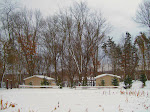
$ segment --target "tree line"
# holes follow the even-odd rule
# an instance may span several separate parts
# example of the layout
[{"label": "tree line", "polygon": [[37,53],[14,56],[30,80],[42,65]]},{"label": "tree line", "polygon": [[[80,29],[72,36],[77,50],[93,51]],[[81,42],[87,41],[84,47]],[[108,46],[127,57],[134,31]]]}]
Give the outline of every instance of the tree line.
[{"label": "tree line", "polygon": [[[53,75],[58,85],[64,81],[67,74],[70,84],[73,85],[75,76],[77,76],[79,81],[84,80],[86,86],[87,76],[90,76],[92,72],[94,77],[98,75],[98,71],[101,64],[102,59],[107,56],[110,60],[113,73],[119,75],[119,71],[123,73],[123,80],[127,77],[135,78],[134,77],[137,70],[141,62],[142,69],[146,74],[146,70],[150,70],[150,38],[147,37],[145,33],[141,33],[140,35],[136,37],[134,42],[131,41],[131,35],[127,32],[124,39],[124,43],[120,44],[115,43],[112,38],[108,38],[108,34],[110,30],[110,25],[100,12],[97,12],[89,8],[86,3],[76,3],[72,6],[66,9],[61,9],[57,14],[51,15],[47,17],[43,17],[40,11],[36,10],[32,11],[25,8],[18,8],[15,2],[10,1],[4,2],[0,10],[1,15],[0,19],[0,75],[1,81],[3,81],[3,77],[7,74],[14,74],[18,77],[18,81],[20,81],[19,76],[22,74],[27,74],[31,75],[45,73],[49,73]],[[141,23],[139,19],[137,15],[136,21]],[[100,53],[100,49],[103,49],[104,53]]]},{"label": "tree line", "polygon": [[106,55],[109,59],[111,63],[112,71],[113,74],[121,74],[122,76],[123,82],[124,80],[125,85],[129,85],[129,88],[132,84],[132,80],[135,79],[140,79],[143,83],[145,86],[145,81],[149,79],[150,71],[150,29],[150,2],[146,1],[139,5],[139,9],[138,9],[134,18],[134,21],[142,26],[147,28],[148,30],[148,32],[140,32],[137,36],[133,38],[129,32],[125,32],[127,33],[123,36],[123,38],[122,42],[117,44],[112,40],[114,39],[109,37],[107,41],[103,43],[102,48]]}]

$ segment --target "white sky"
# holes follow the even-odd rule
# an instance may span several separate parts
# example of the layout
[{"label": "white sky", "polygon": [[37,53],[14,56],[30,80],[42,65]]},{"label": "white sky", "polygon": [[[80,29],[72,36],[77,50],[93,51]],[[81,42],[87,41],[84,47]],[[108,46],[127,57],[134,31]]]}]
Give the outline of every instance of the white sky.
[{"label": "white sky", "polygon": [[[134,37],[139,34],[140,31],[144,31],[145,30],[133,21],[133,17],[134,17],[139,5],[143,0],[84,0],[85,1],[86,1],[89,7],[95,10],[99,10],[101,11],[103,15],[113,27],[112,28],[112,32],[109,34],[112,38],[113,36],[115,41],[120,40],[120,38],[123,36],[121,35],[127,31]],[[33,9],[40,9],[42,13],[46,16],[53,14],[58,11],[59,8],[63,8],[67,7],[71,5],[76,1],[78,2],[83,0],[20,0],[21,3],[28,8]]]}]

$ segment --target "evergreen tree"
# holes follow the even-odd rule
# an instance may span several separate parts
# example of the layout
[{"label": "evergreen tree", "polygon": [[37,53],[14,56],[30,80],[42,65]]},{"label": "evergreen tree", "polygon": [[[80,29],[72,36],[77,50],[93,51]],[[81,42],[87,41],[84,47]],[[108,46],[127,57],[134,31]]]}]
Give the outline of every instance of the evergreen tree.
[{"label": "evergreen tree", "polygon": [[101,80],[101,85],[104,86],[105,84],[105,80]]},{"label": "evergreen tree", "polygon": [[143,84],[143,88],[145,85],[146,80],[147,81],[145,74],[141,74],[140,79],[140,80]]},{"label": "evergreen tree", "polygon": [[120,70],[118,70],[120,66],[119,63],[120,65],[121,54],[122,56],[121,48],[118,44],[117,46],[116,44],[113,40],[113,38],[109,38],[108,41],[103,44],[102,48],[107,56],[109,57],[112,65],[113,74],[118,74],[116,73]]},{"label": "evergreen tree", "polygon": [[112,84],[115,86],[119,86],[119,82],[117,78],[115,76],[112,81]]},{"label": "evergreen tree", "polygon": [[82,86],[86,86],[86,82],[87,81],[83,80]]},{"label": "evergreen tree", "polygon": [[32,82],[29,82],[29,85],[32,85]]},{"label": "evergreen tree", "polygon": [[132,79],[129,75],[126,79],[125,77],[124,83],[125,85],[125,89],[130,88],[132,85]]},{"label": "evergreen tree", "polygon": [[121,66],[124,73],[124,77],[125,83],[126,84],[130,86],[133,84],[131,83],[133,78],[134,78],[135,73],[137,65],[138,65],[139,58],[138,57],[137,50],[135,46],[131,41],[131,36],[128,32],[126,33],[125,42],[122,49],[122,54],[120,66]]},{"label": "evergreen tree", "polygon": [[41,85],[49,85],[49,83],[46,78],[43,78],[43,82],[42,80]]},{"label": "evergreen tree", "polygon": [[[57,84],[60,88],[61,90],[63,86],[62,83],[61,78],[59,76],[57,79]],[[70,86],[73,87],[73,85]]]}]

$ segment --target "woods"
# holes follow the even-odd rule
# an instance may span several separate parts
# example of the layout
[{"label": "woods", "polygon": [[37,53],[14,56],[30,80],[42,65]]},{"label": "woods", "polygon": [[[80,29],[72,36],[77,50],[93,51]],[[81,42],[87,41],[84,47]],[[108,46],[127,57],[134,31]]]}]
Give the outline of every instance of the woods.
[{"label": "woods", "polygon": [[[1,10],[0,23],[0,79],[3,83],[3,79],[6,74],[12,74],[17,76],[18,83],[21,83],[21,76],[26,77],[26,75],[31,76],[35,74],[44,74],[55,78],[57,85],[61,85],[64,86],[64,81],[67,80],[71,87],[75,84],[74,79],[78,80],[79,82],[84,81],[83,85],[86,86],[87,84],[87,77],[96,77],[101,70],[102,65],[101,61],[106,59],[106,56],[110,60],[112,72],[114,74],[120,75],[123,80],[131,78],[132,79],[138,79],[140,74],[137,72],[140,71],[144,73],[147,79],[149,78],[150,64],[150,37],[143,32],[134,38],[128,31],[123,38],[123,42],[118,44],[110,37],[108,37],[111,26],[105,18],[104,18],[102,13],[94,11],[89,8],[87,4],[83,2],[77,3],[70,7],[65,10],[61,10],[56,14],[48,16],[44,18],[40,11],[32,11],[25,8],[22,9],[17,7],[14,2],[9,1],[9,3],[4,2],[3,6]],[[140,11],[136,15],[135,21],[141,24],[149,27],[149,17],[143,20],[142,17],[139,17]],[[149,5],[146,4],[145,9],[150,9]],[[143,10],[142,6],[139,7]],[[101,53],[100,50],[104,50]]]}]

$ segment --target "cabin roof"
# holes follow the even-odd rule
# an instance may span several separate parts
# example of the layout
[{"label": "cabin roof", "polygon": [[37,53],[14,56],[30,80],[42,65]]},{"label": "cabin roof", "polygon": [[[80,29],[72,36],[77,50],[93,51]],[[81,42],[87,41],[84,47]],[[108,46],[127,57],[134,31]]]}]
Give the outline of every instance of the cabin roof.
[{"label": "cabin roof", "polygon": [[122,77],[116,75],[110,74],[102,74],[97,76],[96,75],[95,79],[106,76],[110,76],[120,78]]},{"label": "cabin roof", "polygon": [[55,80],[55,79],[47,76],[41,75],[35,75],[28,77],[23,80],[25,80],[35,77],[37,77],[42,79],[46,78],[44,79],[51,80]]}]

